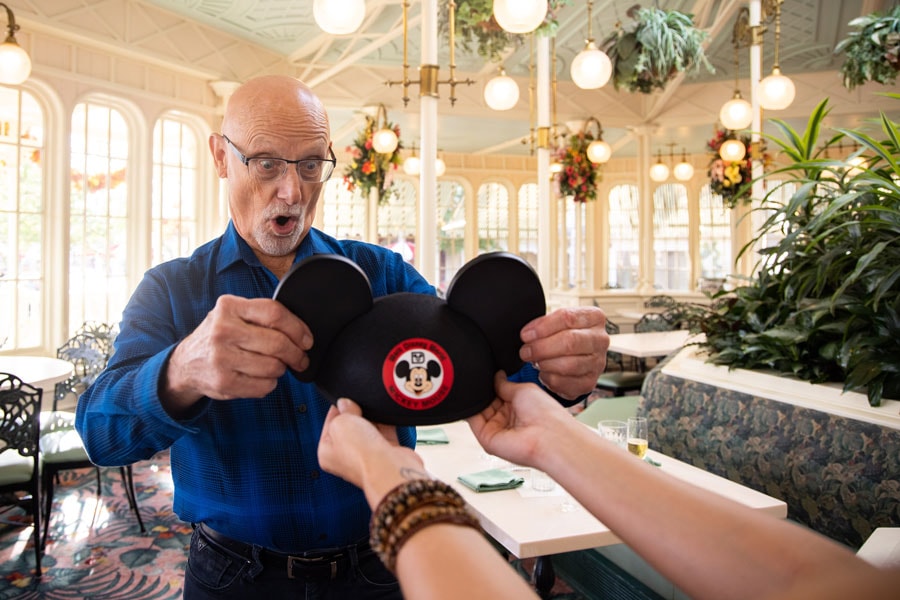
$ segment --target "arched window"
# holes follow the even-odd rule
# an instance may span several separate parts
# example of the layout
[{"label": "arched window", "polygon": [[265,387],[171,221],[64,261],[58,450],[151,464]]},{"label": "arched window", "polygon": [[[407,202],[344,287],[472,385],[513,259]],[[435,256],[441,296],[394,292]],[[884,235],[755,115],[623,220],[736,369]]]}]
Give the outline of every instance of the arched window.
[{"label": "arched window", "polygon": [[153,160],[151,238],[151,264],[155,265],[174,258],[189,255],[197,244],[197,205],[199,197],[198,174],[199,148],[198,135],[174,114],[158,119],[154,127],[153,138]]},{"label": "arched window", "polygon": [[44,253],[43,237],[44,219],[44,179],[43,164],[45,115],[35,98],[27,91],[0,86],[0,304],[3,308],[0,320],[0,350],[34,348],[40,346],[43,333],[43,293],[44,287],[43,266],[47,258]]},{"label": "arched window", "polygon": [[417,206],[416,191],[414,185],[407,181],[395,180],[393,185],[394,193],[377,207],[377,221],[378,244],[391,249],[400,254],[406,262],[412,264],[414,260],[417,225]]},{"label": "arched window", "polygon": [[111,106],[95,102],[82,102],[72,112],[71,147],[69,290],[69,328],[76,327],[86,320],[117,323],[130,292],[126,278],[127,248],[126,224],[128,215],[127,172],[130,130],[121,112]]},{"label": "arched window", "polygon": [[509,249],[509,234],[508,213],[509,195],[506,187],[498,183],[488,183],[480,185],[477,196],[477,211],[478,245],[479,253],[507,250]]},{"label": "arched window", "polygon": [[533,268],[537,270],[538,254],[538,233],[539,205],[538,186],[534,183],[523,184],[518,193],[518,254],[527,261]]},{"label": "arched window", "polygon": [[465,248],[464,244],[466,228],[465,193],[463,186],[458,183],[450,181],[437,181],[437,216],[438,224],[437,238],[439,254],[438,259],[438,278],[437,287],[445,292],[447,287],[458,270],[465,262]]},{"label": "arched window", "polygon": [[607,286],[612,288],[631,289],[636,288],[639,271],[639,193],[637,185],[615,185],[610,192],[608,202],[609,238]]},{"label": "arched window", "polygon": [[731,210],[725,207],[722,196],[711,192],[708,184],[701,189],[699,201],[700,220],[699,244],[701,273],[700,278],[711,280],[722,280],[733,271],[732,249],[731,238]]},{"label": "arched window", "polygon": [[342,179],[334,178],[325,183],[319,202],[318,210],[322,211],[323,219],[323,231],[339,239],[351,239],[362,240],[366,238],[367,227],[366,223],[367,209],[367,202],[358,189],[353,191],[348,190]]},{"label": "arched window", "polygon": [[686,188],[680,184],[663,184],[656,189],[653,196],[654,256],[654,287],[658,289],[671,290],[691,290],[690,278],[689,223]]}]

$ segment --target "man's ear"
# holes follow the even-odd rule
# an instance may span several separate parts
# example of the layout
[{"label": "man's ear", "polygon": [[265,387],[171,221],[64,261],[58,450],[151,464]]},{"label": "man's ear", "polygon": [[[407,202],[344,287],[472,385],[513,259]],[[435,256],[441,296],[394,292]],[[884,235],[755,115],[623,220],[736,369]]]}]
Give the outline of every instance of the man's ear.
[{"label": "man's ear", "polygon": [[216,133],[211,133],[208,139],[208,144],[214,163],[218,178],[223,179],[227,177],[227,152],[226,143],[223,136]]}]

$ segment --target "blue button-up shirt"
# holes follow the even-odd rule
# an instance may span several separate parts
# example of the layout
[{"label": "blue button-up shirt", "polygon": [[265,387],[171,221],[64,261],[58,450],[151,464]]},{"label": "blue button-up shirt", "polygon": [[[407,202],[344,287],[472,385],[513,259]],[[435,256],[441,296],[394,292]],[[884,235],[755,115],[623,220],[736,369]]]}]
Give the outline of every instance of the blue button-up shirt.
[{"label": "blue button-up shirt", "polygon": [[[172,260],[148,271],[127,305],[110,364],[78,402],[76,425],[93,462],[102,465],[122,465],[149,458],[169,447],[175,489],[174,510],[184,522],[203,522],[229,537],[287,553],[345,545],[366,538],[370,512],[362,492],[354,486],[321,470],[317,460],[317,446],[329,403],[312,384],[301,383],[288,372],[280,378],[275,389],[263,398],[204,402],[198,415],[186,421],[174,421],[162,408],[157,391],[169,356],[177,343],[195,330],[223,293],[251,298],[272,297],[279,281],[260,261],[230,223],[224,235],[198,248],[191,257]],[[298,248],[295,263],[314,254],[340,254],[356,262],[368,276],[375,297],[397,292],[435,293],[434,289],[396,253],[367,243],[334,239],[313,228]],[[415,446],[414,428],[398,428],[401,444]],[[537,373],[527,366],[519,375],[535,382]]]}]

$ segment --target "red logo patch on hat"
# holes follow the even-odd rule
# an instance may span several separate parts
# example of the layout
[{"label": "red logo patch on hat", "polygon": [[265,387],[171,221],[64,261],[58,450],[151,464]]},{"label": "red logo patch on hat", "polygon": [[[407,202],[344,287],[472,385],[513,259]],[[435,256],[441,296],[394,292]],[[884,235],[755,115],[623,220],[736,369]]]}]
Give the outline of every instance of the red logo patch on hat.
[{"label": "red logo patch on hat", "polygon": [[446,398],[452,388],[454,377],[453,365],[447,352],[436,342],[423,338],[410,338],[399,343],[389,352],[383,364],[382,375],[383,383],[388,394],[397,404],[412,410],[426,410],[438,405]]}]

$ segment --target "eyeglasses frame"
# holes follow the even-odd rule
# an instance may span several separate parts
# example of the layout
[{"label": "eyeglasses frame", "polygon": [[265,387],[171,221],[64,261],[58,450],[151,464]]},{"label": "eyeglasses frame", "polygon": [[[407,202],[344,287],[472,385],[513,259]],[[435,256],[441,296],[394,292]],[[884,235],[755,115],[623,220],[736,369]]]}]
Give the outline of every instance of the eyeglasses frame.
[{"label": "eyeglasses frame", "polygon": [[[330,179],[336,167],[337,160],[332,147],[329,145],[328,149],[330,156],[329,158],[308,158],[295,160],[291,160],[279,157],[258,155],[248,156],[244,155],[228,137],[224,134],[220,134],[237,158],[249,169],[249,161],[255,159],[267,159],[284,161],[287,164],[292,165],[298,165],[303,162],[313,160],[325,163],[331,163],[332,167],[327,178],[317,181],[308,181],[303,178],[298,170],[298,178],[305,183],[324,183]],[[277,181],[282,178],[287,171],[287,165],[284,170],[277,178],[271,180],[272,182]],[[293,168],[297,170],[296,166]]]}]

